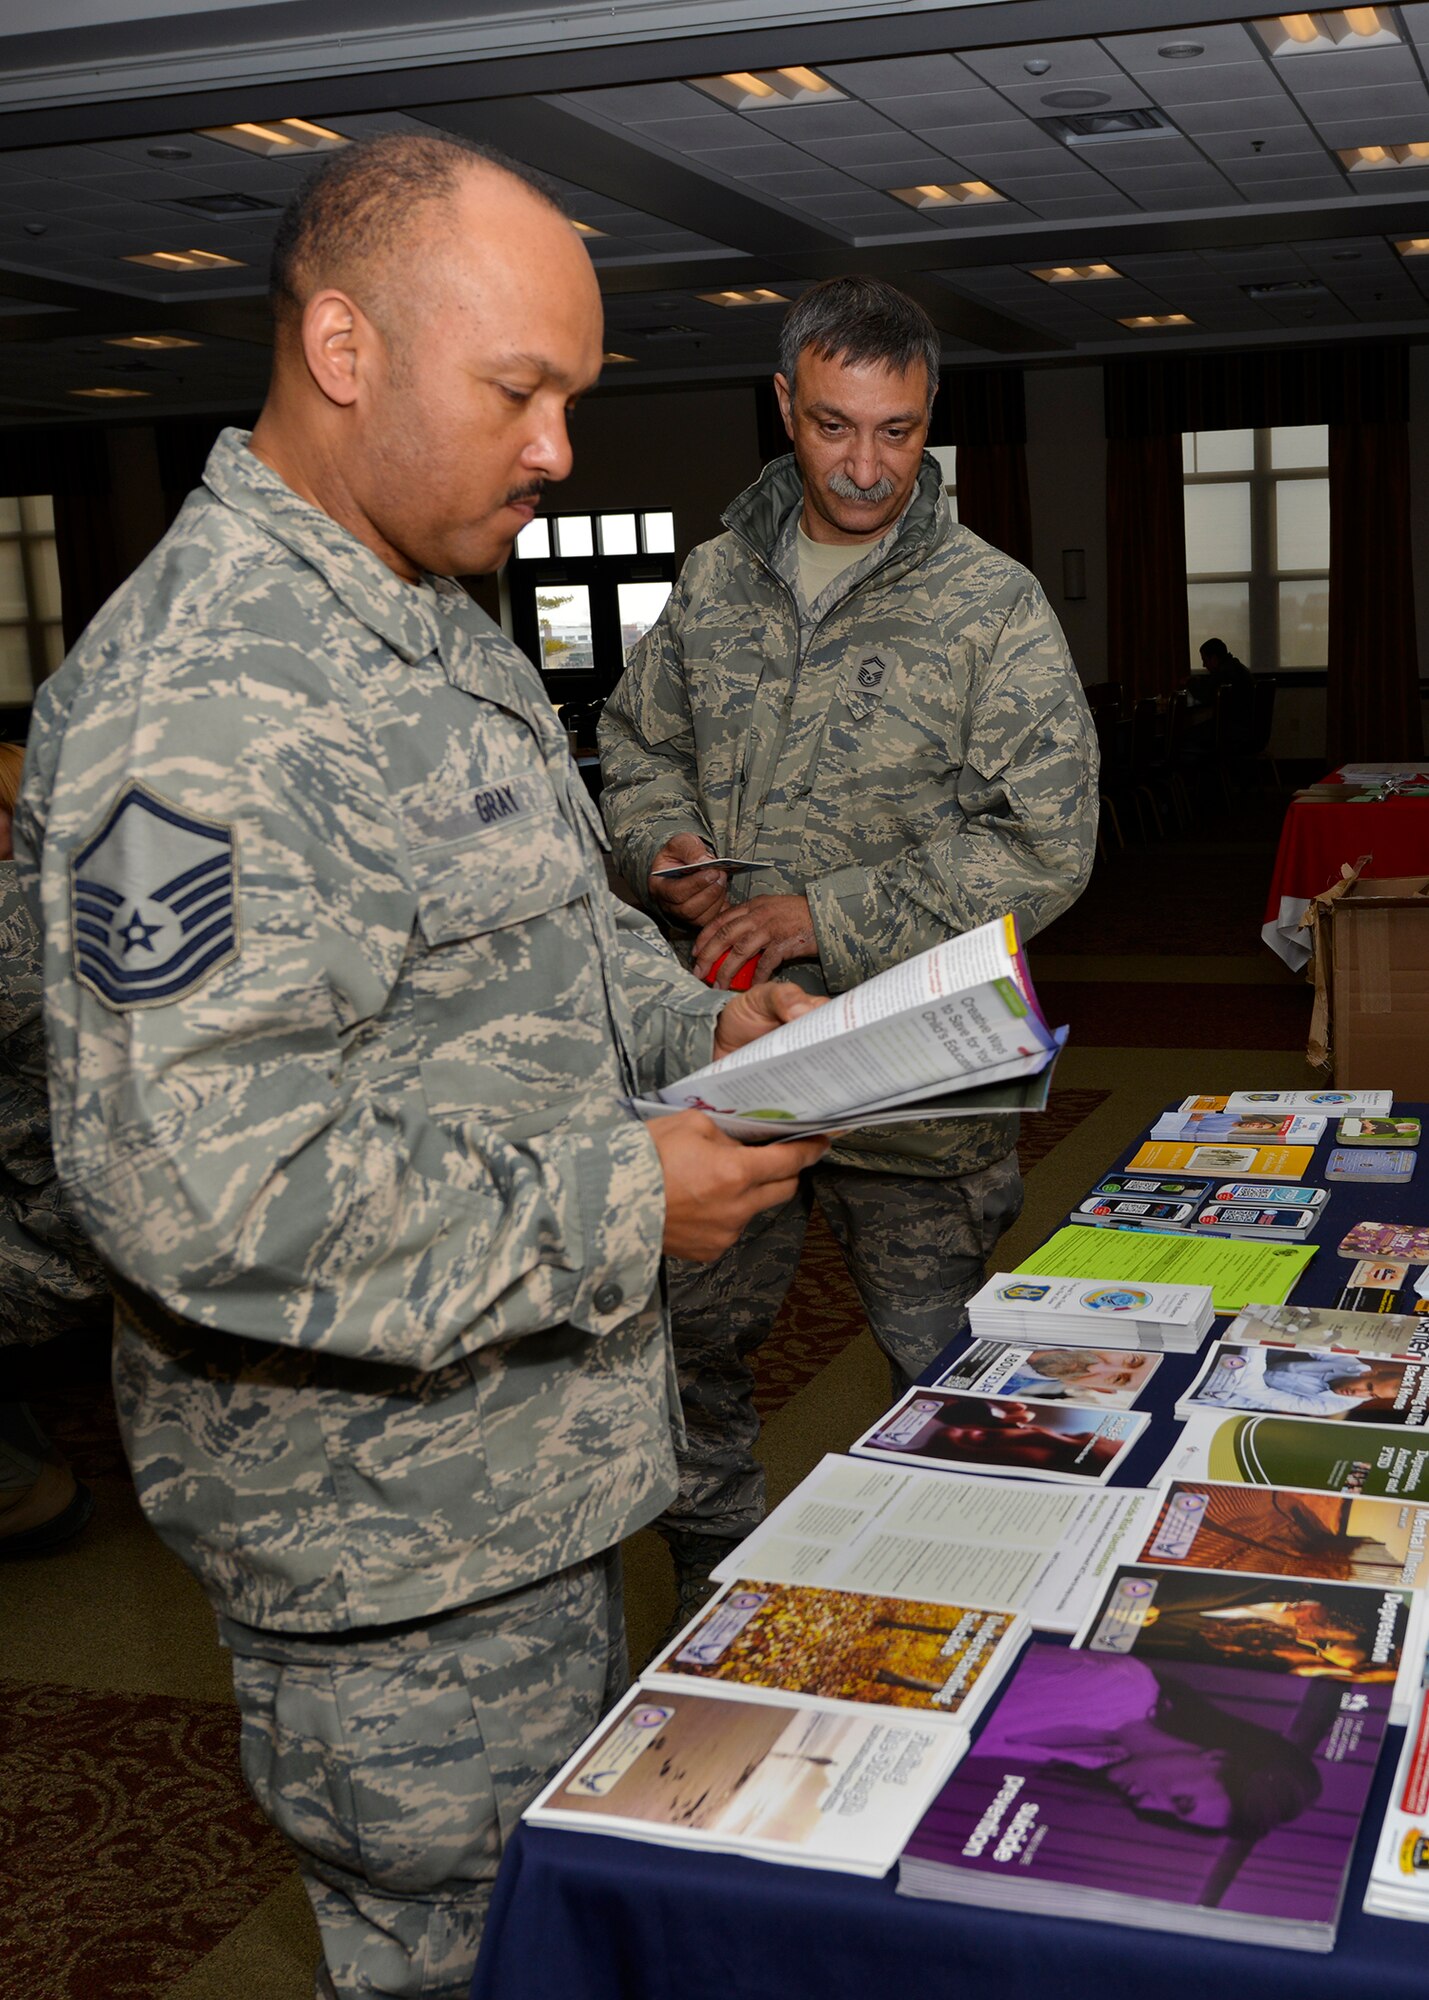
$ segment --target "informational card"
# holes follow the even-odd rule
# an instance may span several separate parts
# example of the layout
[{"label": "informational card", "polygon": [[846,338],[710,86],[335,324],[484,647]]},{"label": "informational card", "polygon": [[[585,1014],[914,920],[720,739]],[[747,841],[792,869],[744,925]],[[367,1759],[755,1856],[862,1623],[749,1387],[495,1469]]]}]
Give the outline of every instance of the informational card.
[{"label": "informational card", "polygon": [[712,869],[720,870],[730,876],[759,871],[774,866],[772,862],[743,860],[712,855],[696,862],[668,866],[651,871],[650,880],[678,880]]},{"label": "informational card", "polygon": [[1222,1238],[1196,1239],[1178,1235],[1063,1227],[1018,1266],[1018,1273],[1181,1285],[1210,1285],[1217,1313],[1238,1312],[1250,1301],[1281,1305],[1316,1252],[1316,1246]]},{"label": "informational card", "polygon": [[1304,1348],[1330,1349],[1372,1356],[1396,1357],[1410,1360],[1429,1359],[1429,1317],[1413,1313],[1366,1311],[1293,1305],[1274,1306],[1254,1304],[1247,1307],[1225,1332],[1228,1339]]},{"label": "informational card", "polygon": [[1026,1400],[1072,1402],[1095,1408],[1131,1408],[1160,1365],[1160,1356],[1135,1349],[1088,1348],[978,1340],[952,1363],[934,1386],[977,1393],[1011,1396]]},{"label": "informational card", "polygon": [[1130,1488],[1083,1490],[1067,1486],[1021,1484],[829,1454],[714,1572],[718,1581],[763,1580],[813,1584],[899,1598],[1003,1607],[1025,1611],[1034,1626],[1063,1634],[1075,1630],[1110,1564],[1136,1554],[1158,1503],[1156,1495]]},{"label": "informational card", "polygon": [[1177,1479],[1164,1488],[1160,1509],[1136,1560],[1161,1565],[1347,1580],[1422,1590],[1429,1582],[1429,1506],[1404,1504],[1393,1500]]},{"label": "informational card", "polygon": [[1077,1404],[1039,1403],[935,1389],[913,1389],[850,1447],[856,1455],[893,1456],[927,1466],[949,1465],[986,1475],[1101,1484],[1108,1479],[1149,1422],[1145,1415],[1127,1412],[1113,1413]]},{"label": "informational card", "polygon": [[1217,1415],[1203,1411],[1188,1421],[1162,1467],[1160,1480],[1209,1480],[1386,1498],[1421,1505],[1429,1503],[1429,1439],[1420,1431],[1351,1423],[1327,1424],[1276,1415]]}]

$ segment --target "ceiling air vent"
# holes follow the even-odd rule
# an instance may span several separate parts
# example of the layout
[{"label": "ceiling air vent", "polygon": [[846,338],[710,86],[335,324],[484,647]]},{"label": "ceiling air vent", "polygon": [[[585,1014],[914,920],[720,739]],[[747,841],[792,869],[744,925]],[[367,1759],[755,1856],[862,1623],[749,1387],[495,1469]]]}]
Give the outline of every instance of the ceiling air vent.
[{"label": "ceiling air vent", "polygon": [[1132,138],[1175,133],[1170,123],[1157,109],[1137,108],[1123,111],[1107,112],[1092,111],[1034,121],[1043,129],[1070,147],[1080,147]]},{"label": "ceiling air vent", "polygon": [[1299,299],[1325,295],[1327,288],[1322,282],[1314,280],[1286,280],[1270,282],[1245,284],[1240,288],[1251,301],[1271,301],[1281,299]]}]

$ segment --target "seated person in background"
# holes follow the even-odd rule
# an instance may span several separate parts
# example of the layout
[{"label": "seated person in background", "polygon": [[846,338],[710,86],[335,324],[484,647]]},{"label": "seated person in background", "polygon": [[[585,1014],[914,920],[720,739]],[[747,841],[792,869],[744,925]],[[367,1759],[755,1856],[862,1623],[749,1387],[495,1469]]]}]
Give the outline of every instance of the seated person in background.
[{"label": "seated person in background", "polygon": [[1250,670],[1240,659],[1232,654],[1224,641],[1216,636],[1203,642],[1200,648],[1202,667],[1209,677],[1214,689],[1226,685],[1248,684],[1251,679]]},{"label": "seated person in background", "polygon": [[[41,999],[41,943],[35,924],[19,888],[11,841],[12,815],[19,788],[24,754],[19,744],[0,744],[0,1347],[37,1343],[85,1323],[108,1319],[108,1293],[104,1272],[76,1226],[58,1181],[51,1149]],[[0,1380],[0,1560],[43,1554],[77,1533],[92,1512],[92,1496],[53,1449],[24,1403],[8,1399]]]},{"label": "seated person in background", "polygon": [[1222,638],[1209,638],[1200,647],[1202,665],[1208,678],[1202,698],[1206,705],[1215,707],[1217,714],[1217,742],[1222,751],[1239,752],[1248,748],[1253,724],[1254,682],[1249,668],[1231,652]]}]

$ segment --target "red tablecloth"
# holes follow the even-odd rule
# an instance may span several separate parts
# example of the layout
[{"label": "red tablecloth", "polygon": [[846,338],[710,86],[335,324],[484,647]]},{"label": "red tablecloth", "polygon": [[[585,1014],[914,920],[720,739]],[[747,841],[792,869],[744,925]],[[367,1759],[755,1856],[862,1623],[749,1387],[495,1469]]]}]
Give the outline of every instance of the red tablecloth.
[{"label": "red tablecloth", "polygon": [[1262,938],[1297,971],[1308,960],[1308,933],[1296,931],[1308,901],[1339,878],[1341,866],[1369,854],[1363,875],[1376,878],[1429,875],[1429,798],[1390,798],[1378,802],[1294,801],[1287,810],[1267,899]]}]

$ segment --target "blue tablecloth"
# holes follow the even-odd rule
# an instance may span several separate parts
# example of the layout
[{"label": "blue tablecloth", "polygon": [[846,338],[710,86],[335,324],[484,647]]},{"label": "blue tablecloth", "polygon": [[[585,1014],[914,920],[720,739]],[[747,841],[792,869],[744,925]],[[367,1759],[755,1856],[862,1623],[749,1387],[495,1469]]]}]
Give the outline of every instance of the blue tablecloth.
[{"label": "blue tablecloth", "polygon": [[[520,1827],[506,1852],[472,1989],[473,2000],[853,2000],[936,2000],[964,1992],[996,1995],[998,2000],[1148,2000],[1162,1987],[1170,2000],[1211,1994],[1272,2000],[1421,2000],[1429,1935],[1413,1924],[1364,1916],[1360,1908],[1374,1837],[1389,1794],[1401,1733],[1394,1729],[1388,1741],[1350,1881],[1336,1950],[1329,1957],[1037,1916],[1017,1917],[896,1896],[896,1870],[880,1882],[818,1870],[673,1850],[624,1839]],[[1335,1183],[1314,1239],[1321,1248],[1291,1295],[1296,1303],[1334,1305],[1350,1267],[1335,1248],[1355,1221],[1429,1222],[1428,1160],[1407,1187]],[[1169,1356],[1141,1401],[1154,1420],[1118,1475],[1117,1483],[1147,1484],[1157,1472],[1174,1436],[1173,1406],[1203,1357]],[[1318,1182],[1335,1133],[1332,1121],[1307,1178]],[[1395,1105],[1396,1112],[1429,1119],[1429,1107]],[[929,1378],[967,1343],[953,1342]]]}]

